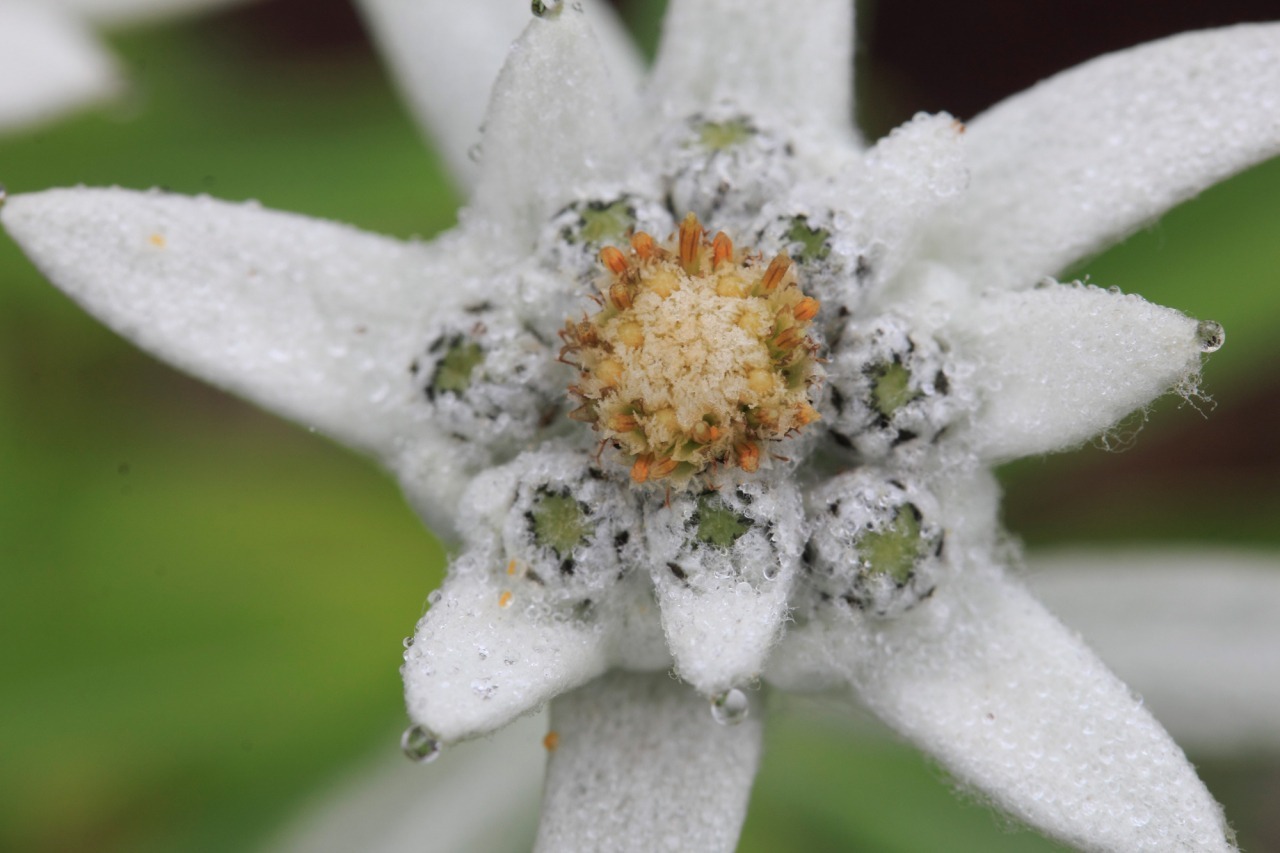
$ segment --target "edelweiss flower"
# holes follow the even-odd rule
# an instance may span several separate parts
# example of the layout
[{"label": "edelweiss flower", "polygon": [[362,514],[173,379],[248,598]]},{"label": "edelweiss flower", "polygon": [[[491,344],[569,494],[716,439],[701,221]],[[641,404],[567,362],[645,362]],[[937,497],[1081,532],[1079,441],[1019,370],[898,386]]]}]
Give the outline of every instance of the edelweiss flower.
[{"label": "edelweiss flower", "polygon": [[376,456],[394,472],[422,516],[462,546],[405,654],[409,754],[423,760],[554,700],[540,849],[732,849],[761,747],[756,687],[851,690],[893,727],[1012,815],[1067,843],[1094,850],[1231,850],[1230,829],[1183,755],[1141,702],[1007,573],[1018,559],[998,528],[993,463],[1079,444],[1169,388],[1193,395],[1201,354],[1222,344],[1221,328],[1116,292],[1044,279],[1216,180],[1277,152],[1280,139],[1280,26],[1252,26],[1188,35],[1096,60],[997,106],[965,127],[948,116],[921,116],[866,149],[850,124],[851,8],[829,0],[781,3],[676,0],[644,96],[614,87],[582,13],[543,3],[500,74],[486,121],[480,176],[458,228],[429,244],[402,243],[247,205],[118,190],[62,190],[11,199],[3,222],[47,275],[116,329],[181,366]]},{"label": "edelweiss flower", "polygon": [[123,78],[115,61],[90,30],[90,25],[118,25],[235,0],[0,0],[0,130],[23,126],[50,119],[77,108],[118,95],[123,87]]}]

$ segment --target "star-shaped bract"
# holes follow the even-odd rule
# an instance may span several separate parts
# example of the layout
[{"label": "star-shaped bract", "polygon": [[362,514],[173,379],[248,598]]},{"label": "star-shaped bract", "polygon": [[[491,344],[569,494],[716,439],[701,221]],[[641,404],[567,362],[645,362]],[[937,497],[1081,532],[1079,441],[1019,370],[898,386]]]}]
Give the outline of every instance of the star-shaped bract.
[{"label": "star-shaped bract", "polygon": [[[742,719],[754,678],[788,689],[850,689],[887,722],[1014,816],[1086,850],[1231,850],[1221,813],[1165,731],[1088,649],[1007,575],[1016,558],[998,530],[992,463],[1080,444],[1171,387],[1192,394],[1201,353],[1221,345],[1221,329],[1127,295],[1046,279],[1220,178],[1275,154],[1280,143],[1280,27],[1256,25],[1182,36],[1092,61],[1006,101],[964,126],[945,116],[921,116],[865,149],[849,121],[852,18],[847,4],[819,0],[785,3],[673,2],[657,63],[642,94],[615,87],[583,16],[568,6],[532,23],[505,61],[485,123],[480,175],[458,228],[428,244],[404,243],[246,205],[117,190],[65,190],[11,199],[3,221],[47,275],[115,328],[179,366],[376,456],[395,473],[424,519],[464,544],[405,657],[411,748],[422,753],[496,728],[552,699],[559,744],[550,763],[541,848],[731,849],[736,839],[759,749],[758,713],[733,728],[712,721]],[[827,380],[813,392],[822,420],[768,447],[762,466],[731,465],[671,494],[632,486],[618,449],[597,448],[587,427],[562,419],[561,383],[574,381],[551,336],[566,320],[593,311],[599,249],[642,252],[633,235],[664,236],[686,212],[764,254],[789,253],[802,286],[821,303]]]}]

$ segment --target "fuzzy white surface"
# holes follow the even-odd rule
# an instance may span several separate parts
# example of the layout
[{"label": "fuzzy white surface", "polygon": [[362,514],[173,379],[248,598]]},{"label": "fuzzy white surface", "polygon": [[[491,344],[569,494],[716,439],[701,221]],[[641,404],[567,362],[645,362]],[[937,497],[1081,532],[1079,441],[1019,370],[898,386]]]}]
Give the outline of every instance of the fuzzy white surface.
[{"label": "fuzzy white surface", "polygon": [[1082,631],[1099,655],[1137,692],[1183,746],[1195,754],[1245,755],[1257,750],[1280,752],[1280,563],[1275,554],[1223,551],[1189,547],[1159,551],[1090,551],[1050,553],[1030,559],[1029,587],[1066,623]]},{"label": "fuzzy white surface", "polygon": [[1252,24],[1179,35],[1091,60],[1011,97],[971,121],[965,142],[972,171],[971,189],[949,219],[935,231],[939,250],[991,287],[1027,287],[1112,244],[1213,183],[1280,152],[1280,24]]},{"label": "fuzzy white surface", "polygon": [[[409,106],[429,137],[434,141],[455,179],[465,188],[473,186],[478,174],[479,146],[485,108],[495,80],[513,43],[532,19],[529,3],[518,0],[477,0],[461,3],[450,0],[360,0],[359,5]],[[597,0],[579,0],[599,40],[610,71],[625,89],[634,90],[639,86],[642,63],[630,37],[609,5]]]},{"label": "fuzzy white surface", "polygon": [[552,705],[551,726],[560,739],[550,758],[536,850],[542,853],[573,853],[590,851],[727,853],[735,848],[762,745],[762,727],[756,713],[734,726],[719,725],[712,718],[705,699],[663,673],[645,674],[616,672],[557,699]]}]

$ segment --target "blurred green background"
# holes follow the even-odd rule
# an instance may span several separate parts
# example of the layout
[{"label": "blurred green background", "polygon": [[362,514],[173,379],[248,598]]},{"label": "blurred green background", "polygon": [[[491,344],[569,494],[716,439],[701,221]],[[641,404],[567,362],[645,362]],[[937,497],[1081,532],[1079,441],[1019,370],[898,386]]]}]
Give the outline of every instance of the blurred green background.
[{"label": "blurred green background", "polygon": [[[403,717],[398,676],[401,643],[442,574],[445,556],[381,473],[347,452],[167,369],[102,329],[41,280],[9,240],[0,236],[0,817],[0,849],[30,851],[241,851],[263,845],[310,797],[374,752],[394,752]],[[342,0],[276,0],[224,13],[111,35],[132,74],[133,92],[123,103],[0,140],[0,179],[13,193],[81,183],[206,193],[344,221],[381,233],[429,236],[453,222],[458,198],[396,99],[352,12]],[[1269,325],[1280,315],[1280,162],[1272,162],[1206,193],[1079,272],[1226,326],[1229,344],[1209,361],[1204,381],[1216,407],[1158,406],[1134,446],[1119,454],[1093,449],[1018,464],[1006,472],[1009,526],[1032,546],[1095,541],[1280,546],[1278,342]],[[774,719],[741,850],[1040,851],[1059,849],[954,796],[941,772],[909,748],[811,711]],[[1043,75],[1097,53],[1179,29],[1256,15],[1248,3],[1214,9],[1223,19],[1179,18],[1183,4],[1170,4],[1161,22],[1121,20],[1107,5],[1074,3],[1070,17],[1016,15],[1017,5],[901,3],[861,8],[859,87],[861,121],[874,136],[919,109],[948,109],[962,117]],[[1266,754],[1230,762],[1192,756],[1252,851],[1280,849],[1280,763]],[[621,4],[643,43],[653,46],[661,2]]]}]

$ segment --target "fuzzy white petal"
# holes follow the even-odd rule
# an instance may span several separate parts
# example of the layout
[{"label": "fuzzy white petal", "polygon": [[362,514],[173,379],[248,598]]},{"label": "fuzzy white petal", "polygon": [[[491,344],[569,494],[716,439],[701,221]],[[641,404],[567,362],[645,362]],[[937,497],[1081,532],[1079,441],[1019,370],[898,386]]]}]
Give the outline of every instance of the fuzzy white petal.
[{"label": "fuzzy white petal", "polygon": [[774,126],[801,125],[821,135],[844,139],[852,138],[854,4],[845,0],[797,0],[781,3],[764,0],[673,0],[666,17],[651,84],[652,109],[675,120],[727,103]]},{"label": "fuzzy white petal", "polygon": [[416,628],[413,645],[407,650],[402,670],[409,716],[445,744],[487,734],[532,711],[560,693],[577,686],[606,671],[609,663],[609,639],[599,627],[527,612],[525,602],[506,597],[489,565],[466,566],[455,563],[435,602]]},{"label": "fuzzy white petal", "polygon": [[248,0],[41,0],[49,5],[68,9],[95,23],[110,25],[117,25],[134,23],[241,3]]},{"label": "fuzzy white petal", "polygon": [[987,461],[1000,461],[1072,447],[1090,438],[1176,385],[1189,392],[1198,372],[1202,351],[1197,322],[1174,310],[1154,305],[1139,298],[1077,285],[1050,284],[1033,290],[988,294],[977,301],[971,313],[962,313],[954,322],[955,347],[974,363],[973,380],[982,388],[984,403],[969,425],[958,430],[957,434]]},{"label": "fuzzy white petal", "polygon": [[1074,634],[1059,623],[1019,585],[996,577],[969,575],[945,587],[921,607],[874,632],[874,640],[845,641],[849,679],[863,699],[885,721],[938,760],[956,779],[981,791],[1002,809],[1049,835],[1085,850],[1131,853],[1138,851],[1232,851],[1222,814],[1181,751],[1141,703]]},{"label": "fuzzy white petal", "polygon": [[527,850],[537,813],[537,796],[546,763],[542,740],[548,722],[543,714],[518,721],[490,737],[449,748],[428,766],[415,765],[398,754],[378,761],[315,799],[264,849],[284,853],[420,853],[427,838],[433,853],[465,853]]},{"label": "fuzzy white petal", "polygon": [[[434,439],[408,377],[408,366],[422,344],[420,329],[425,319],[463,296],[448,287],[466,270],[466,242],[449,234],[430,247],[366,234],[350,227],[263,209],[255,205],[118,189],[67,189],[11,198],[0,213],[0,220],[46,276],[107,325],[170,363],[300,423],[381,458],[394,468],[425,455],[418,442]],[[412,484],[415,501],[438,521],[447,521],[466,475],[455,454],[445,457]]]},{"label": "fuzzy white petal", "polygon": [[[512,44],[532,18],[528,2],[491,0],[461,3],[450,0],[361,0],[360,4],[408,104],[423,127],[437,145],[452,173],[464,187],[472,186],[478,175],[477,164],[469,152],[480,142],[485,106],[496,78]],[[613,9],[599,0],[582,0],[589,23],[598,35],[610,72],[621,85],[637,91],[643,66],[640,57]]]},{"label": "fuzzy white petal", "polygon": [[989,285],[1023,287],[1109,245],[1154,219],[1173,206],[1231,174],[1280,153],[1280,24],[1248,25],[1180,35],[1089,61],[1007,100],[970,122],[967,140],[974,182],[955,215],[938,233],[942,252]]},{"label": "fuzzy white petal", "polygon": [[711,695],[748,683],[760,675],[769,652],[779,636],[787,616],[787,600],[794,574],[794,568],[757,586],[731,578],[721,578],[709,581],[708,589],[694,589],[676,578],[664,566],[653,570],[655,587],[665,633],[679,676],[704,694]]},{"label": "fuzzy white petal", "polygon": [[853,240],[873,294],[899,272],[918,247],[918,227],[942,205],[964,191],[969,179],[963,154],[961,125],[948,114],[929,115],[921,112],[877,142],[837,185],[841,197],[835,209],[852,208],[853,222],[840,233],[840,238]]},{"label": "fuzzy white petal", "polygon": [[[1019,585],[1001,578],[999,569],[972,544],[958,543],[966,557],[965,573],[939,588],[933,597],[898,619],[824,618],[790,631],[772,665],[768,680],[785,687],[810,689],[848,684],[882,719],[936,758],[960,782],[985,794],[994,804],[1045,833],[1084,850],[1123,853],[1135,851],[1231,851],[1230,835],[1218,808],[1183,755],[1145,706],[1089,649]],[[1106,597],[1100,580],[1096,594]]]},{"label": "fuzzy white petal", "polygon": [[543,811],[536,850],[546,853],[605,850],[622,852],[693,851],[713,853],[735,849],[762,746],[761,728],[757,714],[732,727],[714,723],[705,700],[664,673],[642,674],[616,672],[557,699],[552,705],[551,724],[559,739],[549,763]]},{"label": "fuzzy white petal", "polygon": [[1280,583],[1280,562],[1275,555],[1183,549],[1145,552],[1071,552],[1042,555],[1030,561],[1029,586],[1068,625],[1081,630],[1105,661],[1138,692],[1181,744],[1193,752],[1245,755],[1256,749],[1280,750]]},{"label": "fuzzy white petal", "polygon": [[511,50],[496,83],[485,123],[479,179],[471,207],[461,215],[494,228],[499,244],[523,254],[532,249],[541,225],[564,203],[582,194],[584,188],[602,176],[616,177],[621,168],[622,139],[618,115],[628,98],[616,86],[584,14],[567,3],[560,15],[549,19],[534,19]]},{"label": "fuzzy white petal", "polygon": [[0,131],[49,120],[76,108],[118,95],[123,85],[117,64],[76,16],[59,8],[25,0],[0,1]]}]

